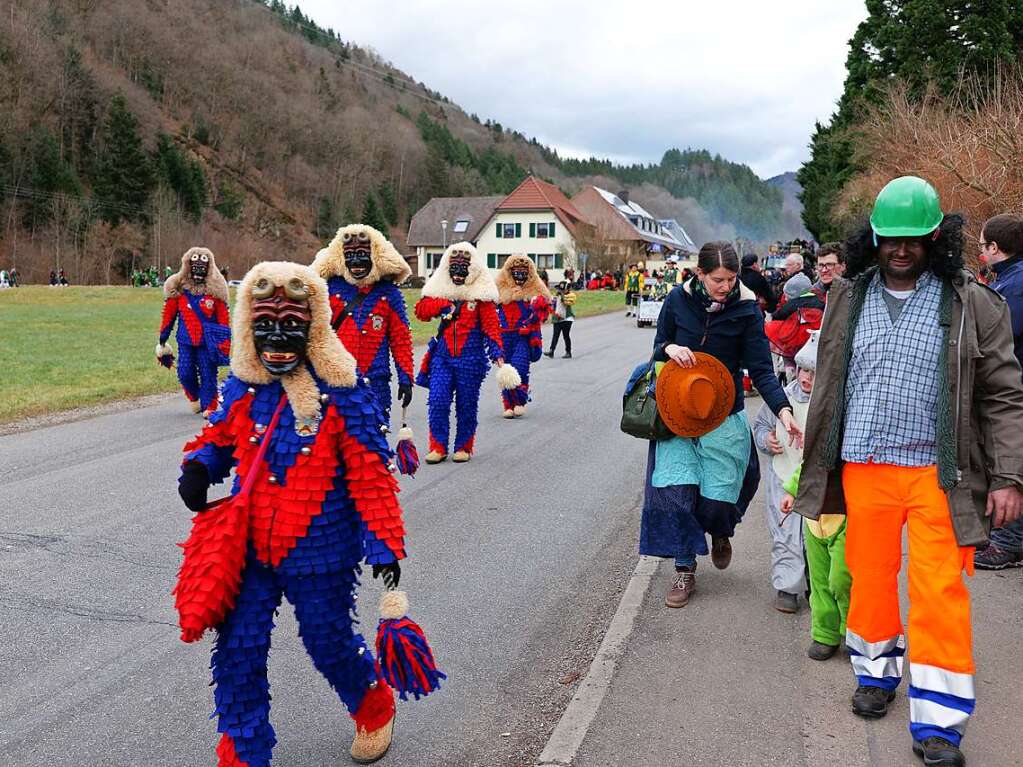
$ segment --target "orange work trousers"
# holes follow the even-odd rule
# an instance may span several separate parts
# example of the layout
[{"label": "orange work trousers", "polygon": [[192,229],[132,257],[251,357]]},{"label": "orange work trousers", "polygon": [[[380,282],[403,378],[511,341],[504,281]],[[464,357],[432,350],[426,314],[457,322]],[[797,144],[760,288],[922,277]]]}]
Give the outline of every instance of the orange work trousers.
[{"label": "orange work trousers", "polygon": [[900,614],[898,576],[901,567],[903,525],[908,525],[908,579],[909,589],[908,650],[911,676],[910,697],[910,729],[915,741],[936,735],[958,745],[975,703],[973,678],[974,670],[969,595],[961,573],[973,574],[973,548],[957,545],[945,492],[938,485],[937,466],[907,467],[879,464],[847,463],[843,469],[843,486],[848,515],[845,554],[852,581],[851,597],[847,625],[847,644],[858,683],[894,690],[901,680],[906,643]]}]

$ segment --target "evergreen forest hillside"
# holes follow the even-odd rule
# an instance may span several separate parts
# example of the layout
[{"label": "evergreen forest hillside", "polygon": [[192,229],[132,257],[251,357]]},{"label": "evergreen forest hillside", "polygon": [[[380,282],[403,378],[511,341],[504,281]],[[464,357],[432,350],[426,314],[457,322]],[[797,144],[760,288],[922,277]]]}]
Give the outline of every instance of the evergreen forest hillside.
[{"label": "evergreen forest hillside", "polygon": [[657,215],[678,216],[695,241],[738,235],[762,242],[796,235],[779,191],[761,180],[747,167],[700,150],[669,149],[659,164],[625,167],[602,160],[571,160],[510,128],[470,113],[338,31],[320,27],[296,6],[253,0],[12,0],[0,23],[0,268],[16,267],[26,281],[43,281],[50,269],[63,268],[78,283],[122,283],[136,267],[174,265],[184,250],[197,242],[210,246],[235,277],[259,259],[308,259],[341,224],[362,220],[388,232],[402,249],[410,217],[432,197],[508,193],[530,173],[558,184],[569,195],[588,183],[636,189]]}]

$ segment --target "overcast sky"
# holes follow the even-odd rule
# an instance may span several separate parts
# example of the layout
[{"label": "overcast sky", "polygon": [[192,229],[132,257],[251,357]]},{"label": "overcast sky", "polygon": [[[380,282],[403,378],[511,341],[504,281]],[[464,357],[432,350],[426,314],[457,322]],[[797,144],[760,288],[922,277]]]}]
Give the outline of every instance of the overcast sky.
[{"label": "overcast sky", "polygon": [[808,155],[807,144],[816,120],[828,119],[841,92],[848,41],[866,14],[863,0],[783,0],[722,0],[707,2],[648,0],[609,3],[596,0],[519,0],[499,3],[474,0],[305,0],[300,7],[322,25],[332,27],[345,39],[373,48],[403,71],[484,119],[491,118],[570,155],[607,157],[624,162],[657,162],[668,147],[705,148],[751,166],[762,178],[795,169]]}]

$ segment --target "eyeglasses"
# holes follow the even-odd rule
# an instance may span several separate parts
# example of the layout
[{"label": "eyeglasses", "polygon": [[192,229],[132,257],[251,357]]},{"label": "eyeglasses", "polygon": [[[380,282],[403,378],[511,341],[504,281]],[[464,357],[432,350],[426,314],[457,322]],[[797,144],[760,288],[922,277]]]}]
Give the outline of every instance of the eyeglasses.
[{"label": "eyeglasses", "polygon": [[835,269],[839,266],[837,262],[835,263],[818,263],[818,269],[821,271],[830,271]]},{"label": "eyeglasses", "polygon": [[978,242],[981,248],[985,249],[993,243],[990,241],[986,241],[982,239],[981,238]]}]

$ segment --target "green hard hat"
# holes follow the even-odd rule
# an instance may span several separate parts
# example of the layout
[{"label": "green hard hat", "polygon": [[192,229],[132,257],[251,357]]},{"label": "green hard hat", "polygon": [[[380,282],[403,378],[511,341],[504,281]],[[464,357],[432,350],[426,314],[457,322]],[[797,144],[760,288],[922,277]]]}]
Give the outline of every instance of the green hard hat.
[{"label": "green hard hat", "polygon": [[904,176],[891,180],[877,196],[870,219],[870,223],[875,235],[883,237],[915,237],[930,234],[941,224],[943,217],[938,192],[928,181],[915,176]]}]

